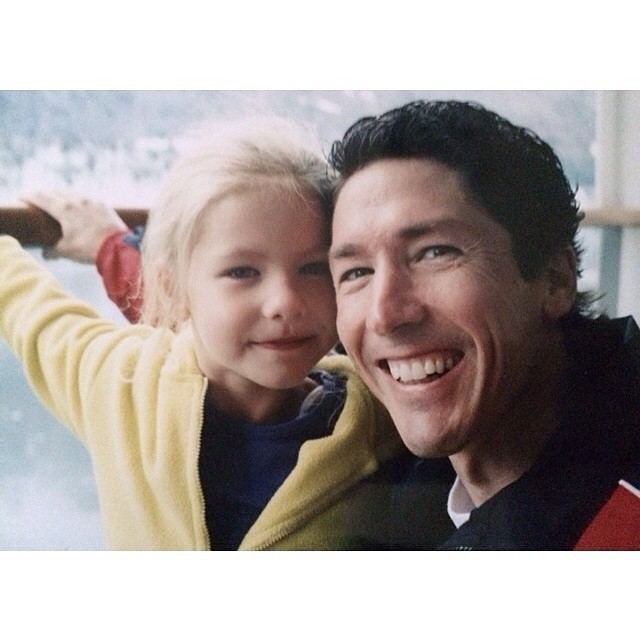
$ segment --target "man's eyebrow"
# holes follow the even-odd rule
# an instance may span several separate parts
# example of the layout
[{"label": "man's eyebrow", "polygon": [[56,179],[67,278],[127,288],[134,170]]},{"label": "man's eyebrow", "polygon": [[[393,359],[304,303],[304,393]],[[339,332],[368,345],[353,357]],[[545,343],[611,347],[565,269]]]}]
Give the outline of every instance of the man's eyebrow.
[{"label": "man's eyebrow", "polygon": [[[423,237],[431,233],[448,228],[453,229],[465,228],[467,226],[462,223],[460,224],[454,220],[444,219],[433,222],[415,224],[399,229],[395,234],[400,240],[409,241]],[[357,257],[366,251],[361,245],[354,243],[345,243],[330,250],[330,259],[336,260]]]},{"label": "man's eyebrow", "polygon": [[362,250],[358,244],[347,243],[342,245],[335,248],[331,248],[329,252],[329,258],[333,260],[338,259],[352,258],[361,254]]},{"label": "man's eyebrow", "polygon": [[398,237],[403,240],[411,240],[419,238],[432,232],[438,228],[447,227],[447,223],[441,224],[435,223],[424,223],[422,224],[418,224],[403,228],[398,232]]}]

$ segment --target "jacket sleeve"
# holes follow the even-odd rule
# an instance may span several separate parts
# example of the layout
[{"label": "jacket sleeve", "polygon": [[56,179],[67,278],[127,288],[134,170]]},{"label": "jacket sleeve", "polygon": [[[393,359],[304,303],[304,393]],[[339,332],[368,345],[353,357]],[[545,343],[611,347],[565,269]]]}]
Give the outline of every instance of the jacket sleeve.
[{"label": "jacket sleeve", "polygon": [[0,335],[8,344],[22,365],[27,379],[38,398],[57,419],[68,426],[81,439],[85,439],[85,427],[97,415],[107,414],[114,411],[113,398],[105,381],[127,377],[127,369],[140,347],[142,337],[147,335],[151,329],[141,326],[121,327],[101,319],[90,306],[64,292],[50,273],[29,256],[14,238],[0,235]]},{"label": "jacket sleeve", "polygon": [[138,249],[125,242],[125,234],[119,231],[106,238],[99,250],[96,260],[96,267],[102,278],[108,297],[115,303],[126,318],[132,323],[137,323],[140,318],[140,312],[142,304],[142,288],[140,282],[141,257]]}]

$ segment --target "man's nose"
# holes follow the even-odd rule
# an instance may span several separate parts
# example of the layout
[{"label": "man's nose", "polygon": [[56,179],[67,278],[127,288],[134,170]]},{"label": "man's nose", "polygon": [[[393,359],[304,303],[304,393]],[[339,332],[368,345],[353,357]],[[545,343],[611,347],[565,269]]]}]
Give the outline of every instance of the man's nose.
[{"label": "man's nose", "polygon": [[373,277],[372,297],[367,321],[370,328],[375,332],[381,335],[387,335],[403,327],[418,323],[423,320],[425,313],[424,304],[416,294],[415,284],[408,273],[400,267],[394,266],[386,266],[377,270]]},{"label": "man's nose", "polygon": [[295,284],[290,278],[282,277],[273,280],[265,293],[265,301],[263,307],[263,312],[265,317],[273,319],[288,319],[297,317],[303,315],[306,311],[306,303],[300,287]]}]

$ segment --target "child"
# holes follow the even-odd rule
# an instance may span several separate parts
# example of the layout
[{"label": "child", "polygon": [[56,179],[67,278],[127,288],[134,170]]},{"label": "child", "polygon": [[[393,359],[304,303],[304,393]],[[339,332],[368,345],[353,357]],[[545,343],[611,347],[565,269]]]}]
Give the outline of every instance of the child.
[{"label": "child", "polygon": [[92,457],[108,546],[123,549],[184,549],[351,548],[359,535],[353,516],[361,481],[402,448],[386,413],[372,399],[343,356],[323,359],[318,370],[310,370],[336,341],[334,294],[327,266],[329,189],[324,161],[299,142],[285,125],[270,123],[265,130],[229,133],[186,157],[172,171],[158,206],[152,211],[143,245],[144,293],[143,324],[121,328],[99,319],[88,306],[70,297],[8,237],[0,237],[0,331],[22,362],[30,383],[45,405],[87,445]]}]

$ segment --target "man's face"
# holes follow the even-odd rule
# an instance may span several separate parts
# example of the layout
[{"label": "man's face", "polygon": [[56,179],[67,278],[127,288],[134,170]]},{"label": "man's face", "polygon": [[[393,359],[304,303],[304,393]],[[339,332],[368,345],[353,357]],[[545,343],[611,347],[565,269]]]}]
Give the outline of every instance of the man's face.
[{"label": "man's face", "polygon": [[545,280],[524,282],[513,257],[509,233],[471,200],[458,173],[433,160],[389,159],[370,164],[348,179],[339,194],[334,213],[331,267],[338,304],[338,334],[371,391],[386,405],[407,447],[421,457],[452,455],[485,440],[492,425],[510,413],[536,370],[536,355],[543,346]]}]

